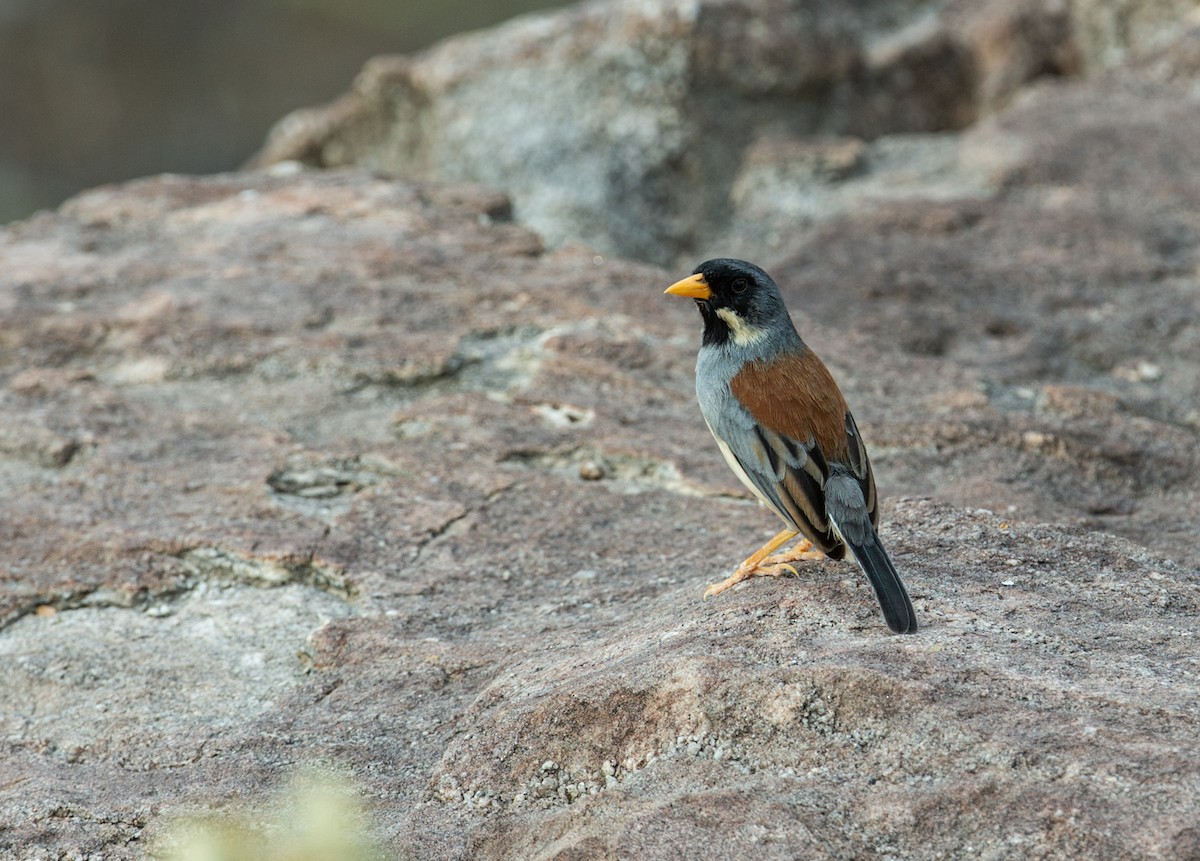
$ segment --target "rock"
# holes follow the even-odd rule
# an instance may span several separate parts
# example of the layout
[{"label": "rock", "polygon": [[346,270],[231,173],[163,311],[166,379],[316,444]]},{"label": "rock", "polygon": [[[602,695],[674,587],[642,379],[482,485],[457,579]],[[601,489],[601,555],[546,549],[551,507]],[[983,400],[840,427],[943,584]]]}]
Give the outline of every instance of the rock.
[{"label": "rock", "polygon": [[1034,0],[1006,3],[917,4],[898,2],[859,5],[753,0],[609,0],[521,18],[493,31],[456,37],[413,57],[376,58],[366,66],[350,92],[326,107],[297,112],[278,123],[256,160],[260,166],[290,159],[321,166],[363,165],[411,178],[486,182],[512,191],[517,216],[555,244],[581,237],[600,250],[664,263],[693,250],[725,225],[731,181],[744,149],[762,134],[849,135],[871,140],[884,134],[960,129],[1008,100],[1017,88],[1038,75],[1071,73],[1076,65],[1068,13],[1062,3]]},{"label": "rock", "polygon": [[[293,762],[339,761],[360,779],[375,820],[401,853],[424,857],[671,857],[685,844],[691,857],[792,856],[798,844],[830,858],[870,845],[922,858],[1019,845],[1044,857],[1122,858],[1186,842],[1196,782],[1196,678],[1189,668],[1200,600],[1194,543],[1183,541],[1197,433],[1135,407],[1137,386],[1169,387],[1188,356],[1172,355],[1160,380],[1006,378],[1005,351],[966,364],[952,339],[941,355],[914,354],[874,330],[898,318],[888,294],[859,300],[850,337],[831,306],[804,327],[838,373],[872,443],[885,497],[884,536],[909,582],[924,627],[911,639],[887,635],[866,584],[851,565],[812,563],[798,580],[754,582],[706,606],[697,596],[771,529],[770,519],[737,492],[700,426],[691,390],[695,311],[660,296],[672,273],[600,257],[581,245],[546,254],[534,233],[488,214],[504,211],[496,194],[473,188],[398,184],[357,172],[164,178],[95,191],[2,234],[5,422],[89,443],[63,462],[15,445],[3,450],[1,629],[4,851],[138,858],[180,812],[260,797]],[[936,249],[946,235],[938,205],[922,204],[881,234]],[[1142,309],[1110,287],[1111,318],[1093,336],[1113,343]],[[1151,522],[1163,556],[1085,527],[1101,526],[1144,537]],[[377,369],[421,365],[443,369],[397,382]],[[163,373],[132,380],[115,369],[151,359]],[[808,295],[802,268],[790,266],[789,299]],[[1023,360],[1038,368],[1047,341],[1033,333]],[[996,277],[959,284],[983,299]],[[1075,520],[1083,526],[1033,526],[1040,517]],[[1006,265],[1046,266],[1036,252]],[[903,244],[875,259],[907,260]],[[845,258],[826,238],[831,268]],[[1102,273],[1094,254],[1077,265]]]},{"label": "rock", "polygon": [[[864,337],[895,341],[902,352],[966,370],[980,399],[957,399],[950,410],[969,427],[1011,425],[1000,437],[1037,439],[1045,454],[1077,463],[1079,472],[1048,479],[1024,472],[1017,453],[1006,474],[991,477],[999,486],[1040,482],[1060,500],[1072,497],[1116,531],[1131,537],[1154,535],[1153,543],[1193,561],[1195,502],[1191,479],[1200,469],[1191,446],[1197,423],[1190,406],[1200,394],[1193,371],[1198,339],[1193,314],[1200,250],[1196,212],[1200,190],[1190,179],[1200,167],[1200,151],[1187,119],[1200,107],[1194,90],[1168,85],[1159,90],[1098,80],[1071,87],[1038,87],[1017,106],[954,144],[960,152],[1008,145],[1022,156],[991,176],[994,191],[983,197],[969,190],[937,200],[920,199],[911,185],[900,199],[888,200],[871,187],[870,172],[845,183],[843,215],[795,231],[793,244],[773,256],[761,238],[773,217],[747,208],[733,249],[755,252],[790,289],[785,298],[812,317]],[[944,443],[931,448],[929,458],[903,458],[909,486],[941,494],[962,480],[978,490],[982,471],[965,467],[943,475],[938,464]],[[937,438],[947,430],[940,407],[931,425],[909,414],[913,437]],[[997,500],[972,496],[959,501],[1005,510]],[[902,407],[907,398],[897,391],[885,404]],[[1099,483],[1083,494],[1078,476]],[[1043,508],[1020,516],[1060,517]],[[933,183],[931,197],[939,197],[944,184]],[[1127,153],[1128,163],[1113,160],[1116,152]],[[1108,518],[1118,511],[1123,527]]]},{"label": "rock", "polygon": [[[1200,162],[1185,41],[1101,79],[1037,84],[962,134],[811,137],[757,129],[726,178],[734,206],[720,239],[769,263],[805,336],[838,376],[870,447],[883,501],[883,537],[910,587],[922,629],[910,638],[888,635],[865,580],[849,563],[806,563],[799,578],[751,581],[705,605],[700,593],[773,532],[773,521],[737,488],[701,423],[691,387],[699,324],[694,309],[661,293],[681,273],[613,257],[575,240],[550,250],[503,192],[472,185],[400,181],[362,170],[279,169],[206,178],[162,177],[98,189],[0,233],[0,857],[142,859],[160,847],[180,814],[223,810],[268,820],[273,788],[299,764],[338,764],[357,779],[378,835],[401,857],[462,859],[904,857],[1185,858],[1195,854],[1200,755],[1197,671],[1200,342]],[[785,91],[811,72],[772,68],[770,51],[742,69],[730,57],[706,56],[709,79]],[[803,213],[802,186],[828,197],[790,235],[783,226]],[[563,13],[600,27],[607,5]],[[786,47],[810,32],[758,33]],[[540,17],[501,34],[562,26]]]},{"label": "rock", "polygon": [[1200,5],[1194,0],[1082,0],[1072,4],[1072,16],[1082,60],[1088,69],[1104,69],[1121,67],[1153,55],[1177,42],[1182,24],[1194,30],[1200,28]]},{"label": "rock", "polygon": [[[861,593],[861,585],[825,567],[799,591],[783,582],[774,601],[706,606],[700,617],[677,618],[651,604],[619,620],[620,636],[583,651],[555,641],[516,657],[478,695],[463,718],[472,731],[454,739],[430,778],[432,785],[444,775],[500,801],[486,817],[463,805],[425,804],[415,813],[416,855],[428,857],[675,857],[725,858],[746,856],[844,858],[865,847],[887,845],[899,857],[957,857],[1015,846],[1032,857],[1126,857],[1183,839],[1198,769],[1180,764],[1167,753],[1172,739],[1194,753],[1196,746],[1168,728],[1191,711],[1195,675],[1181,665],[1194,645],[1194,627],[1162,642],[1166,651],[1129,649],[1129,638],[1159,613],[1150,594],[1161,586],[1193,607],[1200,593],[1195,583],[1154,581],[1157,565],[1107,573],[1113,555],[1129,557],[1132,545],[1097,536],[1015,526],[996,517],[907,500],[894,509],[893,522],[907,563],[931,574],[917,603],[929,625],[918,638],[873,638],[871,613],[845,629],[813,594]],[[1141,782],[1160,783],[1163,808],[1128,831],[1110,818]],[[536,763],[549,754],[557,763],[557,778],[601,787],[583,801],[527,789],[545,783]],[[1013,553],[1018,564],[1014,587],[1001,587],[993,565]],[[935,559],[908,540],[929,541],[933,523],[942,537]],[[953,607],[931,596],[951,586]],[[1118,683],[1101,668],[1125,665]],[[619,763],[610,782],[601,778],[609,761]]]}]

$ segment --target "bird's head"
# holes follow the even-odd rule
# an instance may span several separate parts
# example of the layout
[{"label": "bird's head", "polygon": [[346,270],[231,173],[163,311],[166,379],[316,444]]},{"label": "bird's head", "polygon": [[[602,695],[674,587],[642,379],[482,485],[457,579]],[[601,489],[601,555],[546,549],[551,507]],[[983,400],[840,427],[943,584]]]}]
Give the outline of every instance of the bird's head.
[{"label": "bird's head", "polygon": [[666,293],[694,298],[704,321],[703,344],[708,345],[733,344],[740,347],[750,347],[776,335],[794,331],[778,287],[768,274],[755,265],[737,259],[720,258],[707,261],[698,266],[692,275],[668,287]]}]

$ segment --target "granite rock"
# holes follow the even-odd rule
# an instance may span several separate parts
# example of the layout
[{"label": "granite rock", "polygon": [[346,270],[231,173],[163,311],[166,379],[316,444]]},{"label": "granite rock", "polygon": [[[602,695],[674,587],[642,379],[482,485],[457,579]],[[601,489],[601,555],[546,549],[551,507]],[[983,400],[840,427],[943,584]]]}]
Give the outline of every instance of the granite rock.
[{"label": "granite rock", "polygon": [[[1100,77],[1023,86],[1010,105],[1000,95],[962,132],[813,137],[794,128],[755,129],[721,165],[728,216],[695,250],[754,255],[776,274],[803,334],[837,375],[873,455],[882,498],[882,534],[911,590],[922,630],[896,638],[881,624],[870,588],[851,564],[806,562],[797,578],[751,581],[705,604],[699,595],[774,531],[774,521],[738,488],[705,432],[691,389],[699,322],[691,305],[661,294],[683,272],[610,256],[606,227],[547,237],[521,221],[527,189],[397,179],[359,168],[313,171],[294,164],[211,178],[159,177],[97,189],[0,233],[0,857],[144,859],[181,813],[214,810],[257,816],[297,766],[337,764],[359,785],[376,834],[401,857],[464,859],[719,858],[1196,858],[1195,808],[1200,789],[1198,463],[1200,360],[1200,161],[1193,33]],[[621,63],[630,35],[737,20],[750,5],[589,5],[462,40],[400,64],[430,86],[473,88],[468,48],[504,59],[522,43],[532,65],[602,35],[614,44],[577,61]],[[787,109],[821,67],[772,66],[770,45],[820,37],[853,67],[856,41],[835,28],[765,32],[760,64],[705,52],[705,89]],[[966,3],[946,6],[938,33],[1025,33],[1016,19]],[[787,4],[788,13],[835,16],[824,4]],[[1077,16],[1089,6],[1010,5]],[[671,215],[663,199],[630,217]]]},{"label": "granite rock", "polygon": [[361,165],[415,179],[484,182],[510,191],[519,218],[554,244],[581,237],[600,250],[655,262],[673,261],[724,228],[732,176],[745,148],[762,134],[850,135],[871,140],[884,134],[961,129],[1005,102],[1027,81],[1045,74],[1071,74],[1078,65],[1068,10],[1058,1],[852,4],[763,0],[603,0],[518,19],[495,30],[455,37],[419,55],[374,58],[348,92],[328,106],[296,112],[278,123],[254,163],[261,165],[292,159],[319,166]]},{"label": "granite rock", "polygon": [[[1187,857],[1197,790],[1197,555],[1168,509],[1194,513],[1195,427],[1136,404],[1195,359],[1180,351],[1160,377],[1037,377],[1054,346],[1047,337],[1023,340],[1029,378],[1006,379],[1021,368],[877,336],[924,306],[862,293],[851,333],[834,306],[811,305],[798,261],[780,272],[807,336],[838,374],[875,454],[884,500],[884,536],[910,585],[923,630],[894,638],[880,622],[866,581],[847,563],[806,564],[799,579],[755,581],[704,605],[699,593],[773,530],[770,517],[737,490],[703,430],[690,388],[698,320],[689,304],[660,295],[674,273],[605,257],[578,243],[548,253],[536,233],[510,221],[505,197],[478,187],[406,184],[348,171],[155,179],[97,190],[3,233],[3,422],[0,584],[1,855],[142,858],[179,812],[227,809],[253,813],[297,764],[338,763],[358,781],[378,832],[403,856],[456,858],[793,857],[799,846],[817,857]],[[906,242],[876,259],[902,261],[972,217],[928,203],[862,228]],[[1092,335],[1118,353],[1122,328],[1145,310],[1100,276],[1112,320]],[[859,276],[826,237],[832,286],[860,290]],[[982,309],[999,276],[959,283]],[[1047,262],[1032,252],[1005,264],[1040,272]]]}]

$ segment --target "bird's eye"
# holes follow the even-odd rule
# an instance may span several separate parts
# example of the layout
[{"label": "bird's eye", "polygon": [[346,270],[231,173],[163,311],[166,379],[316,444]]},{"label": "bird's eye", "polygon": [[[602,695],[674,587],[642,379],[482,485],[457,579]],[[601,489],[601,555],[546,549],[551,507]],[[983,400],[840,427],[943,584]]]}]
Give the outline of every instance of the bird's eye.
[{"label": "bird's eye", "polygon": [[748,287],[748,281],[744,278],[736,278],[732,284],[732,289],[735,294],[741,294],[745,292]]}]

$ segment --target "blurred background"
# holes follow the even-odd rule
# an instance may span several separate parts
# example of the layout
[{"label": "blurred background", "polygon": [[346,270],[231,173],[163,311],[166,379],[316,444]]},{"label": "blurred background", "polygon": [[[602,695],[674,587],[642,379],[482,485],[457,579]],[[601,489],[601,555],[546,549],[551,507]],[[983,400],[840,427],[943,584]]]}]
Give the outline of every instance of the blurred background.
[{"label": "blurred background", "polygon": [[344,92],[366,59],[382,53],[411,53],[455,32],[488,26],[526,11],[565,4],[551,0],[206,0],[0,0],[0,224],[57,204],[83,188],[161,172],[208,173],[238,168],[261,144],[270,126],[292,109],[324,102]]}]

